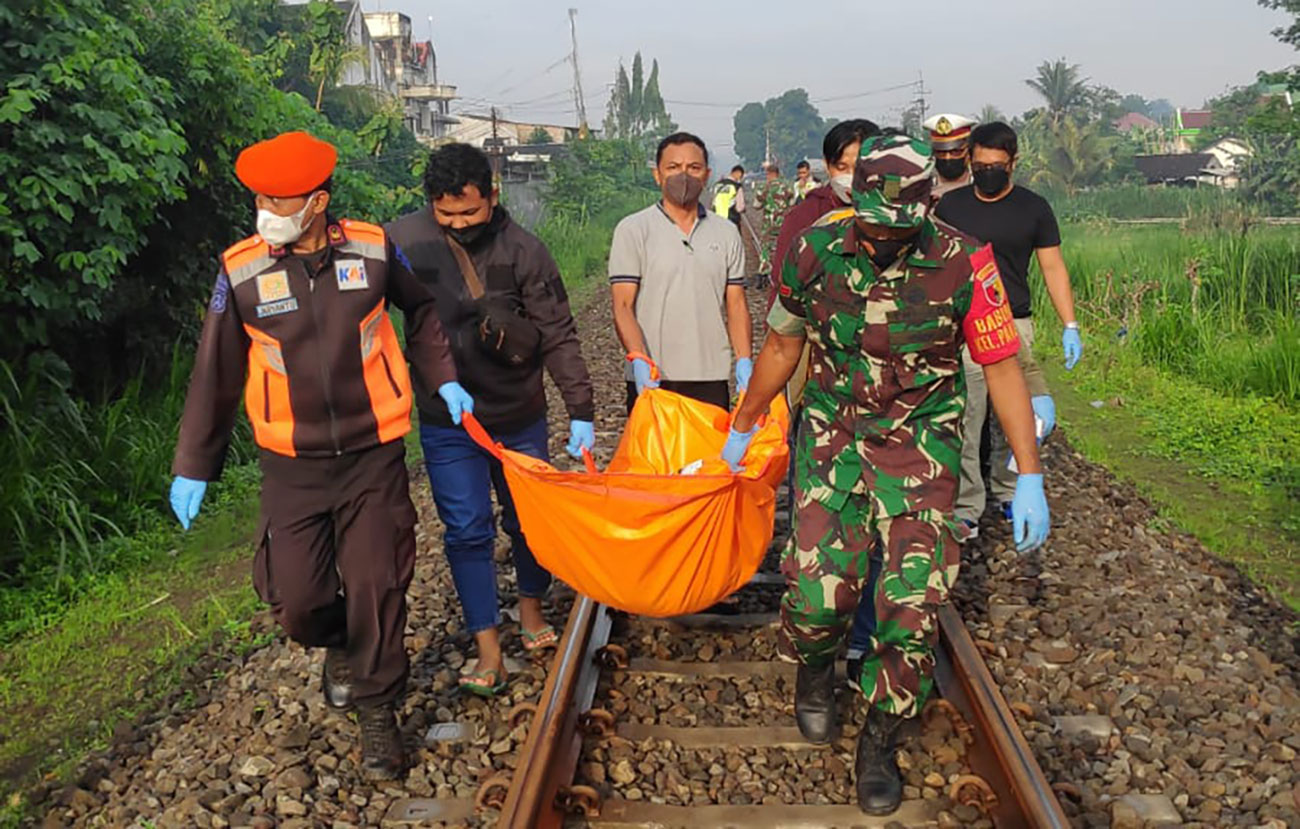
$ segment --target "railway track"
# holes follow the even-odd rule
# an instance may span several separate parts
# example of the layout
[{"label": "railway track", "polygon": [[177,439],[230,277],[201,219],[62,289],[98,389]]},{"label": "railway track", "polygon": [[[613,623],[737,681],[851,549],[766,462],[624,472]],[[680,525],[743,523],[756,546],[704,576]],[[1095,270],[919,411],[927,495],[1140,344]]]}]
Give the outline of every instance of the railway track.
[{"label": "railway track", "polygon": [[[530,723],[513,775],[492,777],[479,790],[478,807],[499,808],[501,829],[548,829],[570,824],[609,827],[833,827],[981,825],[1001,827],[1064,827],[1070,825],[955,609],[941,611],[941,639],[936,676],[940,697],[927,705],[920,727],[929,738],[949,736],[959,748],[939,791],[905,801],[900,811],[884,819],[861,814],[853,800],[845,762],[825,759],[836,751],[803,742],[790,711],[759,711],[776,696],[791,700],[795,666],[749,656],[774,630],[776,615],[771,611],[652,620],[628,617],[581,597],[571,610],[563,639],[538,702],[520,705],[509,715],[515,724]],[[644,768],[646,778],[658,778],[645,754],[750,751],[755,764],[779,764],[795,773],[805,765],[835,767],[840,773],[817,775],[829,796],[810,798],[819,802],[781,802],[779,783],[750,778],[740,791],[720,796],[717,787],[678,777],[676,798],[671,785],[656,790],[653,779],[633,798],[617,795],[611,785],[582,779],[581,758],[612,749],[626,757],[625,769]],[[785,720],[783,725],[671,725],[626,715],[638,707],[631,695],[653,683],[715,683],[720,679],[744,681],[747,687],[767,686],[769,695],[750,690],[752,707],[740,718]],[[670,641],[691,648],[724,630],[741,634],[736,641],[752,643],[711,660],[691,661],[637,655],[636,639]],[[773,595],[777,576],[760,573],[749,589]],[[847,725],[842,752],[851,756],[853,726]]]}]

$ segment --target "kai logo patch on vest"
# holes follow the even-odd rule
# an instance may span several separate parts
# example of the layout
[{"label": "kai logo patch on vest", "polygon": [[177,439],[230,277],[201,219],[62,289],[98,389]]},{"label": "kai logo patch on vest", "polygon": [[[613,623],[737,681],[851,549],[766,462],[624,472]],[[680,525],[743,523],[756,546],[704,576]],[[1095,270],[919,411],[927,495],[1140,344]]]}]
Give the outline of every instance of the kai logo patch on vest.
[{"label": "kai logo patch on vest", "polygon": [[287,271],[277,271],[258,275],[256,279],[259,303],[269,303],[276,302],[290,298],[292,295],[289,283]]},{"label": "kai logo patch on vest", "polygon": [[368,280],[364,260],[357,259],[336,261],[335,266],[337,283],[339,291],[363,290],[368,288]]}]

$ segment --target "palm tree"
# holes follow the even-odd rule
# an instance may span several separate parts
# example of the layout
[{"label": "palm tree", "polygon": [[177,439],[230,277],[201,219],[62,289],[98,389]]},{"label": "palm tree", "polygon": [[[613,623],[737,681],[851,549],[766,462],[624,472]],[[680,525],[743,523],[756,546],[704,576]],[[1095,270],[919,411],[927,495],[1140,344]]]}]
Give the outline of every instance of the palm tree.
[{"label": "palm tree", "polygon": [[1004,114],[994,104],[985,104],[978,115],[978,119],[981,124],[986,124],[994,122],[1004,122],[1007,120]]},{"label": "palm tree", "polygon": [[1089,90],[1086,78],[1080,78],[1080,65],[1067,63],[1063,58],[1053,62],[1044,62],[1037,68],[1037,77],[1025,80],[1026,84],[1039,93],[1044,99],[1047,105],[1049,116],[1054,125],[1066,114],[1087,104]]},{"label": "palm tree", "polygon": [[1082,124],[1068,118],[1054,126],[1038,125],[1025,132],[1026,144],[1022,166],[1028,170],[1030,184],[1042,185],[1072,194],[1082,188],[1100,183],[1105,173],[1114,165],[1114,150],[1119,138],[1104,135],[1097,123]]}]

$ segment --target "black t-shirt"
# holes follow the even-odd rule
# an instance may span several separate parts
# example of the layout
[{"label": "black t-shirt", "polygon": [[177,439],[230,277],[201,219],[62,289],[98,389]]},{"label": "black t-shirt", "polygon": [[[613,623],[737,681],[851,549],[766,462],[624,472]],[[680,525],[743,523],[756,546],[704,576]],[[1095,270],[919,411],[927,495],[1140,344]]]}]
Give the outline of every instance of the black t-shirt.
[{"label": "black t-shirt", "polygon": [[1018,184],[1001,201],[985,202],[978,199],[973,184],[948,192],[940,201],[936,209],[937,217],[961,231],[993,246],[996,259],[1015,318],[1025,318],[1031,316],[1031,301],[1028,283],[1029,260],[1036,249],[1059,246],[1061,242],[1059,227],[1051,207],[1045,198]]}]

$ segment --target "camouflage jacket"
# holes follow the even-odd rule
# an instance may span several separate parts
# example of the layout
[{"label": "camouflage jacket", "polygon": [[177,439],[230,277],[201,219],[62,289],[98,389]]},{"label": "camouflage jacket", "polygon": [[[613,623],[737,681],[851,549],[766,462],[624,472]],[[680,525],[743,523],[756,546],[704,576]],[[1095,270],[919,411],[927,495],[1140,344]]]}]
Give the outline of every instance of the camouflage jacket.
[{"label": "camouflage jacket", "polygon": [[792,248],[782,268],[779,298],[768,318],[774,332],[808,337],[812,347],[810,378],[804,399],[806,422],[815,440],[807,468],[816,499],[837,510],[851,492],[870,492],[884,516],[931,509],[950,513],[956,492],[961,453],[961,421],[966,397],[960,346],[968,342],[977,361],[985,365],[1014,355],[1020,345],[991,250],[947,225],[927,219],[912,253],[877,274],[866,251],[861,251],[855,221],[852,217],[807,229]]},{"label": "camouflage jacket", "polygon": [[755,201],[763,220],[764,228],[774,228],[773,233],[778,229],[787,211],[796,201],[793,190],[787,182],[778,179],[772,182],[764,182],[755,189]]}]

